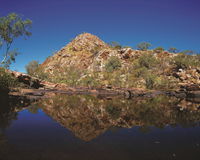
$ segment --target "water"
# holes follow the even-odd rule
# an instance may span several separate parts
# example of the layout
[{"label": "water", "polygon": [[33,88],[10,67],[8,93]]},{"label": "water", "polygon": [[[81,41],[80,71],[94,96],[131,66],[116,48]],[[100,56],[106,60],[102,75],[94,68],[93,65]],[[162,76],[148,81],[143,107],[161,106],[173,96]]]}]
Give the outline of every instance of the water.
[{"label": "water", "polygon": [[3,101],[0,112],[0,160],[64,160],[68,159],[73,160],[122,160],[120,159],[129,160],[185,160],[200,160],[200,129],[199,125],[200,119],[200,111],[198,102],[181,100],[173,98],[162,97],[162,96],[151,99],[137,99],[127,100],[116,97],[101,97],[77,95],[55,95],[50,99],[46,99],[31,103],[28,101],[12,99],[8,102],[2,99],[1,102]]}]

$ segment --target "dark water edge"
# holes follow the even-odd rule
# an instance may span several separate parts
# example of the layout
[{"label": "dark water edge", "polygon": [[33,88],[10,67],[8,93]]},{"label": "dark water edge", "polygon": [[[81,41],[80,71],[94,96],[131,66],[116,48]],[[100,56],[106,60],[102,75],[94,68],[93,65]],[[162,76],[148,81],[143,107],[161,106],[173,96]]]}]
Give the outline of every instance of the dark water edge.
[{"label": "dark water edge", "polygon": [[184,160],[189,159],[196,160],[200,160],[200,126],[199,128],[200,116],[199,103],[171,97],[159,96],[155,98],[140,98],[128,100],[112,97],[101,97],[78,95],[69,95],[59,94],[48,99],[44,99],[37,102],[33,102],[29,100],[22,99],[21,97],[1,97],[0,124],[0,160],[13,160],[17,159],[24,160],[55,160],[59,158],[59,160],[70,159],[76,160],[80,159],[84,160],[121,159],[130,160],[134,159],[145,160],[164,160],[177,159]]}]

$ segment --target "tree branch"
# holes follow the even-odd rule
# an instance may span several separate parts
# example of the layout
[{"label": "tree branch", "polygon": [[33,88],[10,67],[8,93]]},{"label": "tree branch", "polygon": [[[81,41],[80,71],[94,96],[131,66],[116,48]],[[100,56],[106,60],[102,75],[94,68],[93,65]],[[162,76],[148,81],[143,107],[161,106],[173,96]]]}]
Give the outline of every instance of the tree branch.
[{"label": "tree branch", "polygon": [[2,61],[1,60],[1,64],[5,63],[5,62],[8,57],[9,50],[11,46],[12,42],[11,40],[11,43],[7,43],[6,45],[7,47],[6,48],[6,52],[4,57]]}]

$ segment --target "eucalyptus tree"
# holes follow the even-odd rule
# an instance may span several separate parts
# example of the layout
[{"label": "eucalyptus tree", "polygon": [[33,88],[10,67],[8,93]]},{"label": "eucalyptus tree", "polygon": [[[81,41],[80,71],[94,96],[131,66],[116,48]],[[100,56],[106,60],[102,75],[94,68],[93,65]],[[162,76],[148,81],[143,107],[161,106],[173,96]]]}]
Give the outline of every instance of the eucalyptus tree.
[{"label": "eucalyptus tree", "polygon": [[6,16],[0,17],[0,52],[1,56],[0,65],[2,67],[8,68],[12,62],[15,62],[15,58],[19,53],[16,49],[12,50],[11,51],[11,47],[15,39],[19,37],[23,36],[27,37],[31,35],[31,32],[28,30],[30,29],[32,25],[32,21],[28,19],[23,20],[21,16],[16,14],[17,13],[11,13]]},{"label": "eucalyptus tree", "polygon": [[150,43],[146,42],[142,42],[138,44],[137,47],[138,50],[146,51],[147,50],[152,46]]}]

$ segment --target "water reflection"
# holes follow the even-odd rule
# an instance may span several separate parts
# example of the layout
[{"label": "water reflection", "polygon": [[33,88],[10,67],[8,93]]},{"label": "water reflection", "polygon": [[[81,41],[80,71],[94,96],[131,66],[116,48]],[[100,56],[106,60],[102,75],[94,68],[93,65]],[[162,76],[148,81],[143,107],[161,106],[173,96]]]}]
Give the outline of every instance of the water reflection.
[{"label": "water reflection", "polygon": [[29,100],[18,97],[5,97],[1,99],[0,121],[0,160],[11,160],[15,159],[26,160],[56,160],[59,156],[59,160],[74,159],[91,160],[109,160],[114,159],[119,160],[123,159],[128,160],[136,159],[147,160],[163,159],[198,160],[200,156],[200,136],[199,138],[200,130],[199,126],[200,114],[198,100],[191,100],[189,101],[166,97],[159,97],[148,99],[135,99],[127,100],[116,97],[101,97],[77,95],[54,95],[49,99],[44,99],[33,103]]},{"label": "water reflection", "polygon": [[191,102],[185,100],[181,100],[171,97],[160,96],[155,98],[144,99],[140,98],[130,100],[120,99],[116,97],[108,98],[100,98],[92,96],[74,95],[69,96],[67,95],[56,95],[50,99],[46,99],[39,102],[35,107],[37,107],[37,105],[42,108],[45,113],[51,117],[60,124],[71,131],[72,131],[75,136],[85,141],[90,141],[97,137],[106,131],[112,128],[131,128],[135,126],[139,126],[139,130],[146,133],[151,131],[150,127],[163,128],[168,125],[175,126],[179,125],[185,127],[187,127],[199,125],[200,115],[199,104]]}]

